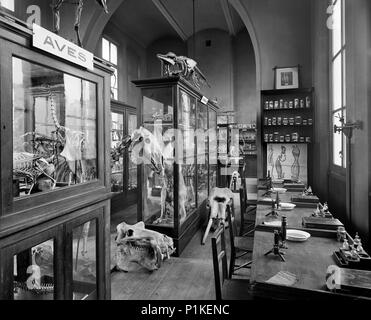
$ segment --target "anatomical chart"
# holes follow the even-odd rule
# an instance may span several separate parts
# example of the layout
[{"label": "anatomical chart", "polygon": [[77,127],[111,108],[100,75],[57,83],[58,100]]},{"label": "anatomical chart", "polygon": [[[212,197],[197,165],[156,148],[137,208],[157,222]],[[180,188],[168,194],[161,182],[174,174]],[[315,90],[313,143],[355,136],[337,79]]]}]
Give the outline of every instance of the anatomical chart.
[{"label": "anatomical chart", "polygon": [[307,184],[308,180],[307,157],[307,144],[267,144],[267,174],[269,170],[271,176],[273,180],[290,180]]}]

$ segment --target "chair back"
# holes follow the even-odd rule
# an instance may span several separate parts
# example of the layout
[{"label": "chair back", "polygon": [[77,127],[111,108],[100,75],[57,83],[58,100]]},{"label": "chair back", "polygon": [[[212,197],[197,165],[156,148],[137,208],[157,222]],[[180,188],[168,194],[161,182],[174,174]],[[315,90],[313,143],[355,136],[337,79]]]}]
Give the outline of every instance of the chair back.
[{"label": "chair back", "polygon": [[237,228],[234,213],[230,207],[231,206],[227,206],[227,218],[229,234],[230,238],[231,254],[231,255],[235,254],[235,246],[234,239],[237,234]]},{"label": "chair back", "polygon": [[245,187],[246,203],[250,201],[255,201],[257,200],[258,186],[258,182],[257,178],[246,178],[245,181]]},{"label": "chair back", "polygon": [[[218,300],[222,300],[222,287],[225,279],[228,278],[228,270],[226,250],[225,237],[225,228],[223,223],[215,233],[211,240],[212,244],[213,265],[214,273],[215,286],[216,298]],[[220,270],[220,263],[222,268]]]}]

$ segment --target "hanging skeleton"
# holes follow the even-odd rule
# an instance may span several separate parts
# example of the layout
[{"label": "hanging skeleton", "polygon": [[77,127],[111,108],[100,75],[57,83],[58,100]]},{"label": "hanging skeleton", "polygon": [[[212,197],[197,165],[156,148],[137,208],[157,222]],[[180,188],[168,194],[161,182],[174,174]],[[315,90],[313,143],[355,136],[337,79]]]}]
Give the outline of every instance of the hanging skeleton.
[{"label": "hanging skeleton", "polygon": [[116,238],[117,248],[116,255],[117,261],[116,268],[126,272],[129,270],[129,265],[134,262],[151,271],[156,270],[161,266],[163,260],[168,259],[175,251],[173,241],[173,239],[165,235],[158,232],[146,229],[145,228],[144,222],[140,222],[134,225],[129,225],[124,222],[117,226],[117,234]]},{"label": "hanging skeleton", "polygon": [[[77,5],[75,13],[75,20],[74,27],[76,34],[77,38],[77,42],[80,47],[82,47],[82,43],[80,34],[79,29],[80,31],[81,16],[84,4],[83,0],[79,0],[78,2],[72,2],[72,3]],[[57,2],[56,3],[52,5],[52,9],[54,16],[54,25],[55,33],[59,34],[60,28],[60,9],[63,4],[67,2],[66,0],[57,0]],[[106,14],[108,14],[108,10],[106,2],[106,0],[96,0],[96,1],[103,9]]]}]

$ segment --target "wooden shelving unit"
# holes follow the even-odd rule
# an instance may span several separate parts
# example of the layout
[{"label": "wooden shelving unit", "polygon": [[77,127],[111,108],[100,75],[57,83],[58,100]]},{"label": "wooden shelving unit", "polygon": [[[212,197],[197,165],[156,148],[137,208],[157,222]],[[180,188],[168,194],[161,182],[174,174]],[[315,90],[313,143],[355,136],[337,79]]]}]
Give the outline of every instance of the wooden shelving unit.
[{"label": "wooden shelving unit", "polygon": [[308,184],[311,184],[313,161],[313,155],[314,131],[315,128],[314,117],[315,104],[314,99],[314,88],[302,88],[298,89],[270,90],[261,91],[261,127],[262,133],[261,137],[262,141],[262,154],[264,163],[263,172],[267,172],[267,144],[307,144],[308,160],[307,158],[308,168]]}]

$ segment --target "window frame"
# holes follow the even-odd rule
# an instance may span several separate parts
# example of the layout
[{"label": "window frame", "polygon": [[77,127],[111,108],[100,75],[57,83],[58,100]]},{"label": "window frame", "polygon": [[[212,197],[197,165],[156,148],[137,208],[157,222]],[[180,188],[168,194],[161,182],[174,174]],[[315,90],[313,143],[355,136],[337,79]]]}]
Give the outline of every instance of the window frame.
[{"label": "window frame", "polygon": [[[112,89],[116,90],[117,94],[116,98],[111,95],[111,99],[114,100],[118,101],[119,99],[119,46],[117,42],[115,41],[110,37],[106,35],[102,35],[100,44],[101,44],[100,48],[101,52],[101,56],[104,61],[106,61],[111,64],[113,69],[115,70],[117,75],[116,80],[116,87],[112,87],[110,84],[110,88],[112,91]],[[109,54],[110,60],[106,60],[103,56],[103,42],[104,40],[108,41],[109,45]],[[117,50],[117,64],[113,63],[111,60],[111,45],[115,46]],[[113,75],[110,77],[114,77],[114,73]]]},{"label": "window frame", "polygon": [[[346,113],[347,109],[346,102],[346,80],[345,76],[346,72],[346,51],[347,49],[345,37],[345,0],[329,0],[329,6],[335,6],[339,2],[341,2],[341,14],[340,12],[341,20],[341,43],[339,48],[335,54],[333,51],[333,30],[329,28],[329,94],[329,126],[331,130],[330,145],[330,166],[331,170],[342,175],[346,175],[346,139],[343,133],[335,133],[341,135],[341,150],[342,154],[341,159],[341,165],[335,164],[334,141],[334,136],[335,134],[333,130],[335,124],[333,118],[336,113],[340,112],[342,117],[346,120]],[[341,106],[336,108],[333,105],[334,100],[333,87],[333,67],[335,60],[341,55]],[[332,16],[334,13],[332,10]]]}]

